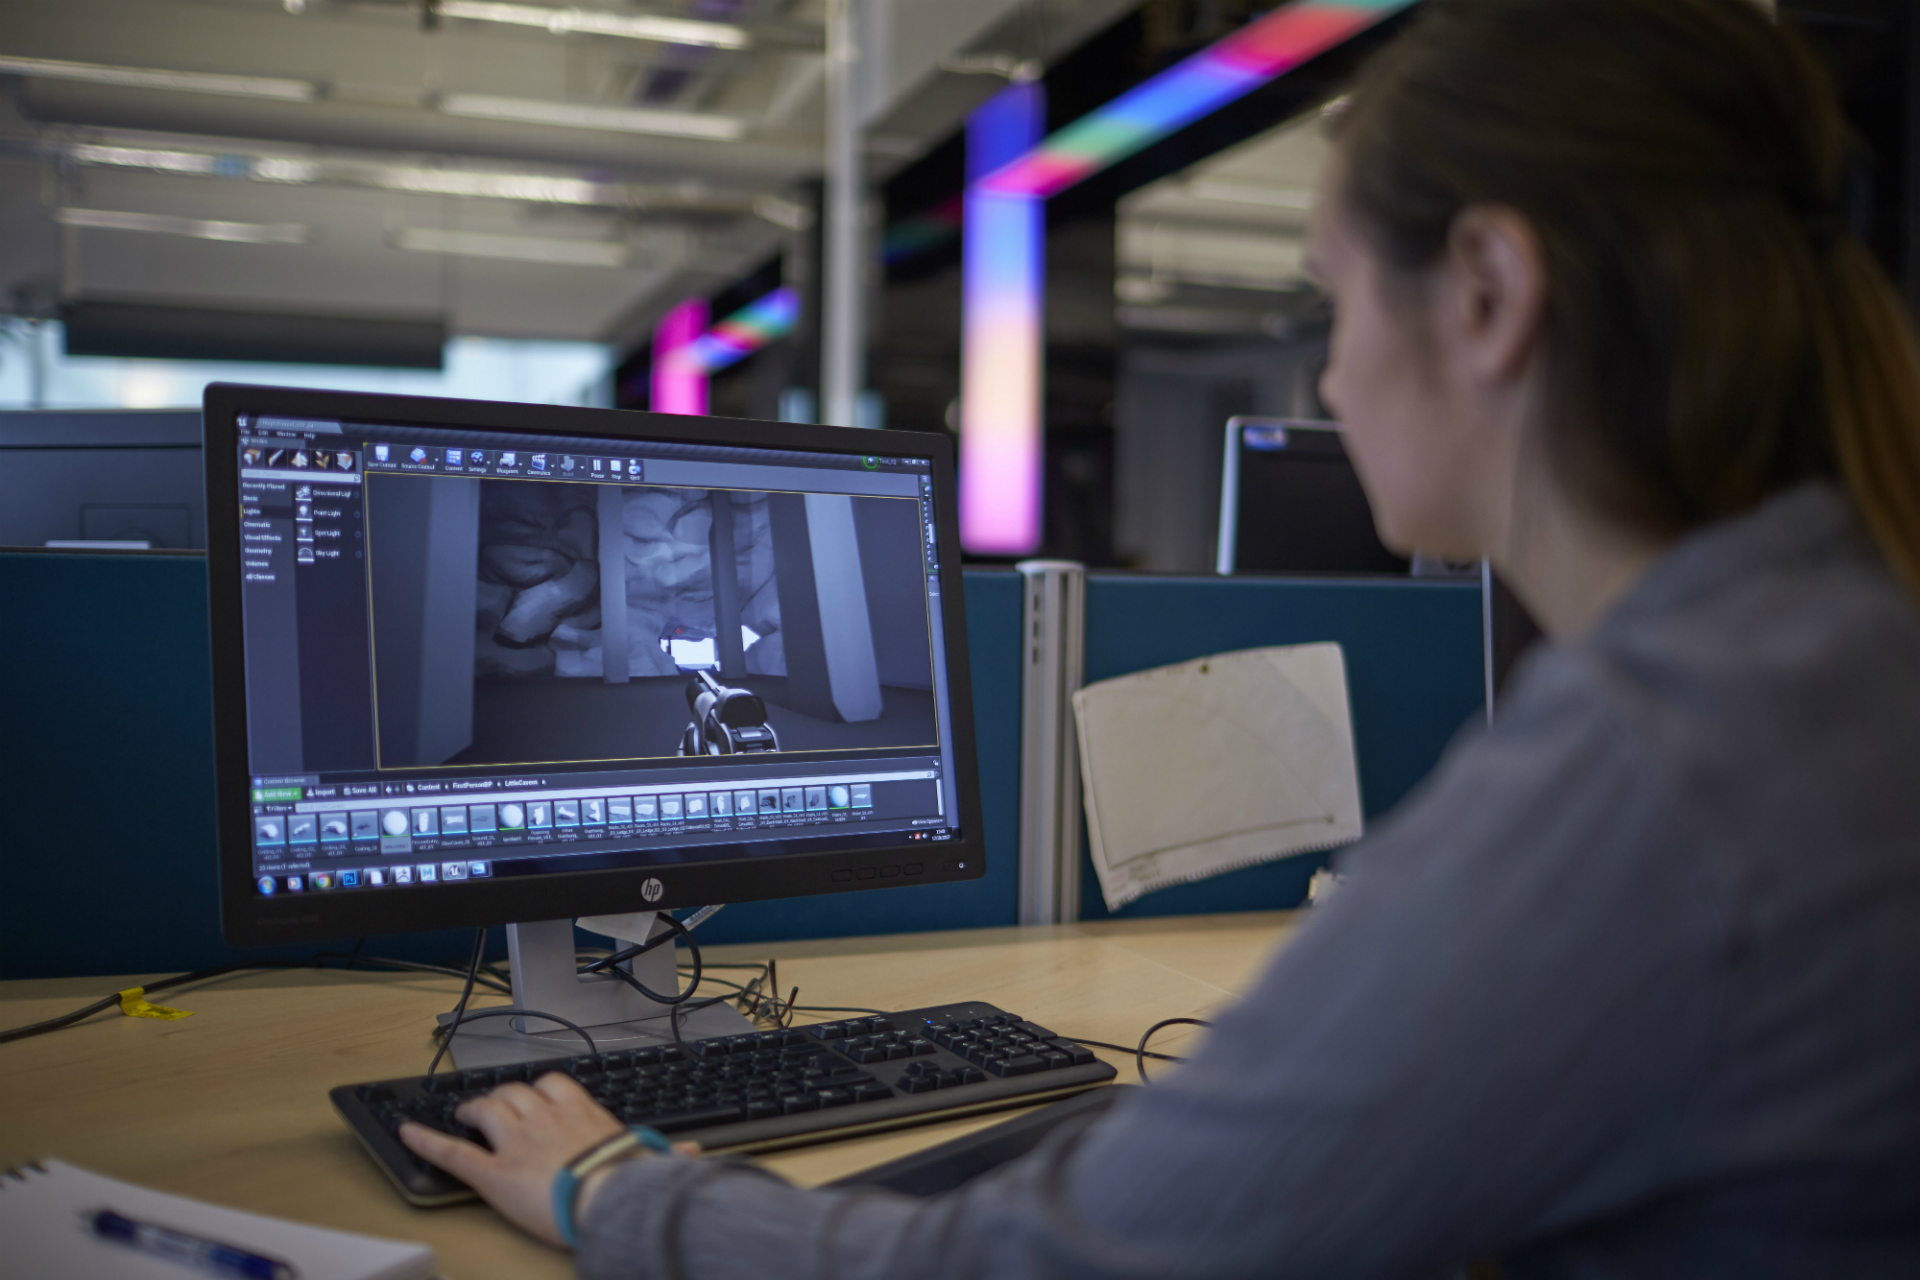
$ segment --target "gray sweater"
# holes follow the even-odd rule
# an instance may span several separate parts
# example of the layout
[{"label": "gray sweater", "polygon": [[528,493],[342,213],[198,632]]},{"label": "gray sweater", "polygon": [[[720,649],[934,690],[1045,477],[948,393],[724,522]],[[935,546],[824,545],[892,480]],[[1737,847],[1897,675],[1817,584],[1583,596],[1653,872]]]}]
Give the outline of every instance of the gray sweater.
[{"label": "gray sweater", "polygon": [[1656,563],[1592,631],[1525,662],[1495,728],[1463,735],[1424,785],[1343,859],[1348,882],[1300,931],[1185,1067],[1120,1106],[1072,1143],[1055,1143],[957,1192],[931,1200],[799,1189],[729,1162],[652,1158],[613,1174],[586,1223],[578,1268],[588,1280],[683,1275],[700,1280],[790,1280],[1434,1276],[1471,1259],[1497,1257],[1510,1277],[1920,1277],[1920,615],[1891,578],[1837,491],[1810,485],[1686,539]]}]

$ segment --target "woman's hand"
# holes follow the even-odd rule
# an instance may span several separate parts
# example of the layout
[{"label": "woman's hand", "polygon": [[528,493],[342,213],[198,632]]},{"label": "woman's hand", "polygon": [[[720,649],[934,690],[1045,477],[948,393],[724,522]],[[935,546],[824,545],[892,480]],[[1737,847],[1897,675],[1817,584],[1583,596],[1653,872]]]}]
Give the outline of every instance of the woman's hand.
[{"label": "woman's hand", "polygon": [[[414,1122],[403,1123],[398,1136],[410,1150],[468,1184],[502,1215],[532,1235],[553,1245],[563,1244],[553,1217],[552,1185],[558,1170],[595,1144],[620,1132],[625,1127],[570,1076],[549,1072],[531,1085],[510,1082],[459,1106],[454,1117],[485,1134],[492,1150]],[[605,1176],[603,1172],[582,1186],[575,1208],[575,1222],[584,1221],[587,1204]]]}]

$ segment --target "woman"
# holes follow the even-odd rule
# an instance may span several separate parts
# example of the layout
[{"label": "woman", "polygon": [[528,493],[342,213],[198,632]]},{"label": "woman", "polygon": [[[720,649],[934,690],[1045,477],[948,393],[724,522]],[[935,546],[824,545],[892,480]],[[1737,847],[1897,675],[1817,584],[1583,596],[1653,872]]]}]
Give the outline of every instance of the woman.
[{"label": "woman", "polygon": [[[723,1162],[648,1155],[590,1176],[574,1206],[583,1276],[1078,1277],[1425,1276],[1493,1257],[1513,1276],[1920,1276],[1920,785],[1920,383],[1902,308],[1840,215],[1846,141],[1831,93],[1807,53],[1747,0],[1442,0],[1366,72],[1336,130],[1336,154],[1309,237],[1310,261],[1338,308],[1324,395],[1340,416],[1387,543],[1460,557],[1489,554],[1554,640],[1520,672],[1496,728],[1458,744],[1420,792],[1346,857],[1347,880],[1178,1074],[1122,1104],[1075,1142],[1051,1146],[958,1193],[926,1201],[798,1190]],[[463,1177],[530,1232],[556,1239],[550,1187],[560,1165],[619,1127],[567,1079],[552,1077],[468,1105],[498,1155],[414,1127],[408,1143]]]}]

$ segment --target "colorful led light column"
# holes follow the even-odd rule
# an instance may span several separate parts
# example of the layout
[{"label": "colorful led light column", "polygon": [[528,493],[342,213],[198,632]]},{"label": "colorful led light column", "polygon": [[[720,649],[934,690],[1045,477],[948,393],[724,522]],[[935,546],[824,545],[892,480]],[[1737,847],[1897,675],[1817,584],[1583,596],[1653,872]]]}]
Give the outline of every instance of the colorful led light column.
[{"label": "colorful led light column", "polygon": [[764,295],[722,320],[683,349],[678,357],[692,364],[705,376],[728,367],[769,343],[791,332],[799,316],[800,300],[795,289],[783,286]]},{"label": "colorful led light column", "polygon": [[1045,97],[1040,84],[1012,84],[971,114],[967,126],[968,187],[964,210],[962,375],[959,494],[961,538],[966,550],[988,555],[1020,555],[1032,552],[1041,541],[1043,452],[1042,417],[1044,199],[1023,193],[989,190],[978,181],[1029,151],[1044,131]]},{"label": "colorful led light column", "polygon": [[656,412],[705,416],[708,410],[707,373],[696,363],[685,358],[686,350],[705,332],[709,311],[707,300],[696,298],[684,301],[668,311],[655,327],[652,357],[652,390],[650,408]]},{"label": "colorful led light column", "polygon": [[1230,103],[1413,4],[1416,0],[1295,0],[1123,94],[1052,135],[1044,143],[985,178],[984,186],[995,192],[1050,197]]},{"label": "colorful led light column", "polygon": [[1035,146],[1045,105],[1038,85],[1014,85],[977,110],[968,125],[968,189],[965,197],[960,531],[965,549],[986,554],[1028,554],[1041,541],[1043,304],[1044,201],[1260,87],[1416,2],[1412,0],[1295,0],[1084,116]]}]

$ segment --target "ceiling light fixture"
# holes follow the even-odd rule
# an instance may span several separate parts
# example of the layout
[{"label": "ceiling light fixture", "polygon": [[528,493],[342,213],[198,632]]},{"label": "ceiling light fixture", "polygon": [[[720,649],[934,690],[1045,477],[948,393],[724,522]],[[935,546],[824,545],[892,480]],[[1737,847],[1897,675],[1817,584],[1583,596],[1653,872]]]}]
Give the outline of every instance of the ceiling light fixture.
[{"label": "ceiling light fixture", "polygon": [[627,266],[632,251],[623,243],[416,228],[407,228],[398,232],[390,242],[395,248],[406,251],[514,261],[609,268]]},{"label": "ceiling light fixture", "polygon": [[753,215],[784,229],[803,230],[811,225],[811,211],[792,200],[768,193],[710,189],[695,184],[651,185],[592,179],[559,174],[401,164],[370,156],[332,155],[305,156],[190,149],[130,139],[124,142],[59,143],[48,151],[78,164],[132,168],[172,174],[237,179],[288,185],[324,184],[472,198],[487,198],[582,207],[716,215]]},{"label": "ceiling light fixture", "polygon": [[308,81],[211,73],[186,72],[18,57],[0,57],[0,74],[138,88],[146,88],[293,101],[313,101],[322,95],[321,85]]},{"label": "ceiling light fixture", "polygon": [[473,94],[447,94],[439,102],[441,112],[458,117],[511,121],[544,125],[726,141],[738,139],[746,132],[744,122],[731,117],[709,114],[664,111],[622,107],[602,107],[546,100],[512,98]]},{"label": "ceiling light fixture", "polygon": [[1186,183],[1186,194],[1198,199],[1304,211],[1312,209],[1314,192],[1311,187],[1267,185],[1223,179],[1197,178]]},{"label": "ceiling light fixture", "polygon": [[652,15],[635,15],[580,8],[564,8],[480,0],[439,0],[434,9],[442,17],[534,27],[556,34],[586,33],[677,44],[739,49],[747,46],[751,39],[745,29],[727,24]]},{"label": "ceiling light fixture", "polygon": [[301,245],[312,240],[312,227],[305,224],[285,223],[258,223],[209,220],[134,212],[65,207],[54,211],[55,220],[62,225],[83,228],[152,233],[236,243]]},{"label": "ceiling light fixture", "polygon": [[82,144],[67,148],[65,155],[77,163],[145,169],[162,172],[201,175],[216,174],[219,157],[209,153],[145,147]]}]

